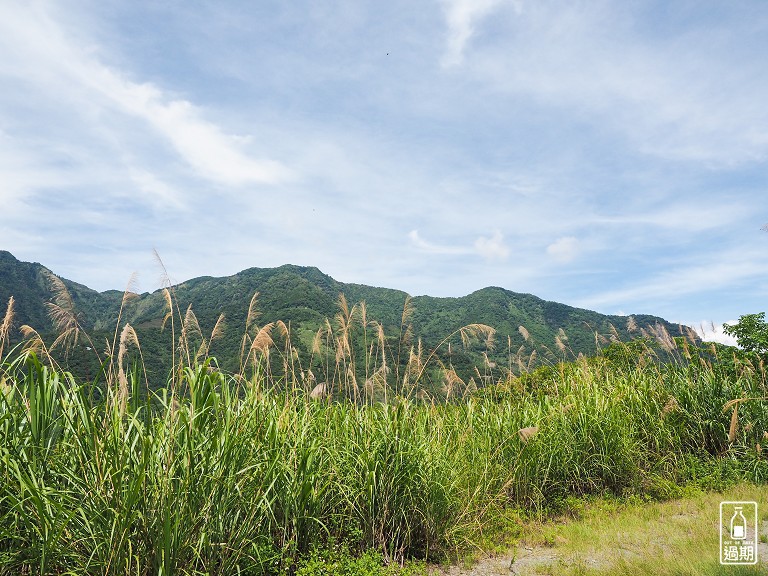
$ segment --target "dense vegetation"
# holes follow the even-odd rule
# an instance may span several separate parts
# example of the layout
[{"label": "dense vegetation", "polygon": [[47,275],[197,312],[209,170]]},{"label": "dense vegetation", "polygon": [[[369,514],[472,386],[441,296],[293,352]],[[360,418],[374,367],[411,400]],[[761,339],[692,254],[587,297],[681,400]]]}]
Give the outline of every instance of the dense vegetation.
[{"label": "dense vegetation", "polygon": [[[236,370],[222,370],[209,354],[217,331],[204,335],[194,314],[165,289],[162,316],[172,365],[162,387],[149,385],[140,338],[119,311],[99,372],[90,380],[77,379],[58,365],[55,357],[88,341],[65,285],[59,282],[49,312],[61,332],[54,343],[28,328],[24,343],[8,350],[13,301],[0,330],[0,574],[233,574],[324,573],[317,559],[345,550],[343,558],[358,558],[355,570],[378,574],[386,563],[412,558],[435,559],[475,545],[515,514],[557,510],[573,496],[601,493],[665,498],[687,483],[719,488],[736,479],[768,482],[766,399],[768,392],[761,355],[746,356],[722,347],[703,348],[659,330],[656,337],[604,345],[596,357],[553,363],[519,375],[512,365],[527,365],[516,351],[500,366],[488,360],[475,379],[463,379],[439,351],[457,338],[456,348],[489,349],[494,330],[480,323],[462,326],[429,349],[409,337],[410,307],[403,309],[396,338],[387,338],[380,324],[370,322],[365,304],[350,306],[340,297],[337,311],[312,338],[310,364],[303,364],[285,322],[259,323],[254,297],[245,315]],[[120,310],[126,310],[132,295],[125,293]]]},{"label": "dense vegetation", "polygon": [[[453,341],[439,349],[437,355],[443,363],[450,363],[464,381],[476,376],[475,367],[483,373],[487,362],[504,365],[513,357],[512,369],[519,373],[542,364],[574,359],[580,354],[591,354],[610,339],[627,340],[644,335],[654,338],[663,330],[674,336],[683,336],[682,329],[653,316],[638,315],[630,317],[607,316],[499,288],[484,288],[462,298],[411,297],[400,291],[339,282],[311,267],[285,266],[272,269],[253,268],[225,278],[200,277],[169,288],[182,315],[191,305],[200,331],[209,337],[215,326],[217,335],[208,351],[216,357],[221,368],[235,373],[239,368],[241,338],[252,295],[258,292],[259,323],[264,324],[281,322],[290,327],[291,345],[304,366],[318,372],[318,360],[311,351],[318,331],[326,329],[325,319],[334,317],[340,293],[350,303],[365,302],[368,318],[377,320],[392,348],[399,349],[403,330],[407,328],[411,346],[421,340],[423,349],[432,350],[448,334],[457,333]],[[16,306],[16,326],[30,325],[45,337],[55,337],[57,330],[45,312],[47,303],[58,302],[56,284],[63,283],[76,310],[79,325],[90,333],[99,351],[107,340],[111,342],[118,315],[135,329],[145,353],[145,365],[152,383],[162,383],[171,367],[172,343],[161,328],[168,308],[164,290],[138,295],[125,303],[120,292],[112,291],[100,293],[56,276],[39,264],[20,262],[9,253],[0,251],[0,303],[14,295]],[[57,357],[60,364],[81,378],[92,379],[98,372],[99,364],[87,348],[92,345],[82,341],[66,355]],[[476,322],[494,328],[495,347],[462,346],[457,329]],[[410,313],[405,324],[402,317],[406,301]],[[11,336],[17,340],[22,336],[17,329]]]}]

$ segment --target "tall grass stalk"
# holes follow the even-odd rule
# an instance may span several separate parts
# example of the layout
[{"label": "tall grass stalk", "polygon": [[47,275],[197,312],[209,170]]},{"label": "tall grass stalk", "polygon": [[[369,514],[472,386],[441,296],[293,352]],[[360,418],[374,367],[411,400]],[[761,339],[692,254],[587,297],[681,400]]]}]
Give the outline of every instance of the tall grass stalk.
[{"label": "tall grass stalk", "polygon": [[[611,355],[554,366],[521,377],[489,371],[478,379],[496,378],[494,385],[449,396],[447,403],[428,400],[421,385],[454,369],[448,363],[429,368],[437,354],[411,350],[402,325],[394,354],[385,338],[367,338],[368,320],[359,307],[348,307],[319,334],[316,355],[332,394],[316,400],[309,392],[309,370],[295,363],[287,325],[256,326],[255,298],[246,323],[240,373],[224,374],[213,359],[197,352],[209,349],[190,310],[175,324],[181,328],[167,385],[153,392],[146,384],[140,361],[129,366],[125,351],[98,380],[82,383],[32,350],[15,350],[0,363],[0,574],[276,574],[291,570],[298,558],[341,540],[356,552],[374,549],[392,563],[411,557],[432,559],[479,544],[509,507],[540,511],[557,509],[569,496],[602,493],[671,496],[685,482],[711,485],[737,478],[768,482],[768,460],[760,446],[768,436],[766,379],[762,366],[745,365],[727,371],[708,354],[689,351],[668,365],[649,361],[631,345]],[[490,335],[486,327],[470,325],[453,334],[465,338]],[[358,347],[354,337],[363,333],[365,345]],[[357,385],[360,374],[373,385]]]},{"label": "tall grass stalk", "polygon": [[[42,364],[32,352],[3,364],[4,385],[0,403],[0,564],[4,573],[180,574],[276,573],[301,554],[340,538],[356,550],[377,549],[392,562],[408,557],[433,557],[477,543],[493,518],[510,505],[545,510],[570,495],[601,493],[663,495],[691,475],[689,458],[705,461],[723,451],[739,459],[739,474],[760,482],[768,480],[767,460],[753,449],[765,431],[764,400],[740,402],[741,434],[731,444],[728,437],[730,416],[721,410],[727,399],[753,393],[763,384],[746,380],[724,383],[705,371],[695,374],[681,368],[619,372],[583,365],[560,380],[557,396],[528,391],[504,398],[469,397],[443,406],[401,398],[386,404],[312,402],[302,390],[273,394],[218,371],[212,359],[183,369],[179,386],[185,393],[148,395],[138,370],[128,372],[130,396],[124,404],[109,396],[94,402],[87,386]],[[524,442],[516,431],[535,424],[539,432]]]}]

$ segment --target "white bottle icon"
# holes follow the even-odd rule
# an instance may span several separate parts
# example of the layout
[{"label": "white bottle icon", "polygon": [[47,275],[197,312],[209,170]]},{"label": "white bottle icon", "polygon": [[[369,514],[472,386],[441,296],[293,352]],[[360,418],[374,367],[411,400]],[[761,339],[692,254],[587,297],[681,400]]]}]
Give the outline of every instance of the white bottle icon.
[{"label": "white bottle icon", "polygon": [[739,506],[735,506],[735,512],[730,522],[731,528],[731,537],[735,540],[742,540],[746,539],[746,519],[741,511],[743,507]]}]

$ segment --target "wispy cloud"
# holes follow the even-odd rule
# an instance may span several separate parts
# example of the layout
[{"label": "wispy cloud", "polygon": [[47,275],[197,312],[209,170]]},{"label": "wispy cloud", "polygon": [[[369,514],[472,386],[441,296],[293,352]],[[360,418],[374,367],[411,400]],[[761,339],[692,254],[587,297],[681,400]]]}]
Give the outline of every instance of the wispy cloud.
[{"label": "wispy cloud", "polygon": [[505,244],[503,234],[499,231],[494,231],[490,237],[482,236],[478,237],[474,242],[471,247],[443,245],[430,242],[424,239],[417,230],[412,230],[408,235],[411,242],[412,246],[421,251],[432,254],[451,255],[466,255],[475,254],[487,260],[504,260],[508,258],[510,252],[508,246]]},{"label": "wispy cloud", "polygon": [[474,34],[477,26],[495,10],[505,4],[509,4],[519,11],[522,5],[522,1],[512,0],[442,0],[447,27],[447,45],[442,61],[444,67],[456,66],[462,64],[466,47],[471,38]]},{"label": "wispy cloud", "polygon": [[129,169],[129,176],[131,180],[135,185],[134,190],[150,204],[156,209],[188,210],[188,206],[184,201],[181,192],[162,180],[162,179],[150,171],[139,168]]},{"label": "wispy cloud", "polygon": [[414,247],[421,251],[432,254],[449,255],[462,255],[471,254],[472,250],[464,247],[443,245],[430,242],[422,238],[418,231],[419,230],[412,230],[408,235],[411,242]]},{"label": "wispy cloud", "polygon": [[474,243],[474,247],[476,252],[483,257],[489,260],[506,260],[510,253],[508,246],[504,243],[504,238],[501,232],[497,230],[490,237],[480,236]]},{"label": "wispy cloud", "polygon": [[490,284],[605,311],[665,313],[669,318],[733,318],[765,306],[768,234],[763,232],[768,144],[767,18],[757,0],[700,7],[691,2],[651,3],[485,0],[444,0],[434,3],[360,1],[340,12],[307,0],[268,7],[241,0],[205,4],[186,11],[167,3],[32,0],[0,4],[0,155],[1,247],[100,289],[119,288],[138,262],[149,262],[143,279],[155,278],[151,248],[158,247],[175,278],[229,274],[248,267],[297,263],[318,266],[338,279],[443,295],[461,295]]},{"label": "wispy cloud", "polygon": [[[544,105],[568,110],[572,114],[592,116],[597,123],[621,133],[643,154],[684,161],[708,161],[712,166],[727,167],[736,163],[759,160],[768,156],[768,110],[761,104],[768,95],[768,85],[759,54],[765,51],[764,16],[753,14],[748,6],[724,10],[734,25],[717,27],[694,8],[677,6],[678,25],[668,24],[663,36],[647,24],[653,19],[650,4],[628,6],[603,2],[588,3],[530,2],[495,41],[472,54],[472,75],[493,90],[530,97]],[[483,2],[470,11],[458,3],[454,8],[456,22],[452,53],[460,55],[475,22],[491,9]],[[647,36],[656,34],[652,43]]]},{"label": "wispy cloud", "polygon": [[[50,17],[45,3],[29,6],[21,5],[5,10],[0,29],[0,45],[5,44],[6,52],[14,55],[13,62],[0,65],[1,69],[38,84],[40,89],[56,91],[78,107],[83,121],[98,121],[102,131],[105,125],[104,118],[94,117],[94,112],[127,114],[143,121],[170,145],[189,166],[203,177],[220,184],[235,186],[250,183],[274,184],[292,176],[290,170],[276,160],[257,158],[246,149],[254,137],[250,135],[241,136],[229,133],[206,117],[206,111],[186,99],[170,95],[151,82],[136,82],[114,67],[102,62],[98,53],[75,44],[69,33]],[[120,139],[119,133],[113,131],[110,137]],[[30,68],[36,72],[32,75],[27,75]]]},{"label": "wispy cloud", "polygon": [[693,204],[690,202],[684,203],[677,201],[652,202],[641,211],[636,210],[616,216],[595,216],[589,223],[594,224],[616,225],[624,227],[631,226],[641,226],[674,230],[678,232],[685,231],[690,233],[703,232],[715,229],[722,229],[732,225],[736,222],[742,221],[754,211],[754,207],[726,198],[708,198],[706,203]]},{"label": "wispy cloud", "polygon": [[579,250],[578,240],[572,236],[566,236],[559,239],[547,246],[546,251],[548,255],[558,262],[563,263],[567,263],[572,261],[577,257]]},{"label": "wispy cloud", "polygon": [[605,309],[611,306],[620,305],[627,308],[628,303],[641,304],[645,306],[683,299],[691,295],[717,291],[729,286],[736,286],[749,279],[763,277],[768,273],[768,258],[765,253],[753,250],[734,252],[729,251],[708,255],[707,262],[679,266],[646,279],[634,278],[631,286],[602,292],[579,300],[578,304],[585,307]]},{"label": "wispy cloud", "polygon": [[290,171],[277,161],[252,158],[243,148],[251,138],[238,137],[224,132],[220,127],[204,119],[201,110],[186,100],[170,99],[155,87],[149,84],[136,84],[124,79],[108,68],[99,67],[86,73],[86,78],[97,82],[93,87],[101,90],[103,94],[123,110],[145,120],[160,134],[168,140],[184,160],[203,177],[222,184],[234,186],[250,183],[276,184],[290,177]]}]

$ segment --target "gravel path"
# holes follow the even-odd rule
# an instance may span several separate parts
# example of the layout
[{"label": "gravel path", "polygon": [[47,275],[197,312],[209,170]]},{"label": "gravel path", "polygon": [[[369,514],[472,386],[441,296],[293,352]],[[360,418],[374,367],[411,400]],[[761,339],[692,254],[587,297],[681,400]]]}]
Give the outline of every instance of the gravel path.
[{"label": "gravel path", "polygon": [[[508,576],[525,576],[537,574],[551,566],[576,563],[576,558],[570,558],[554,547],[521,547],[507,554],[481,559],[478,563],[471,567],[453,566],[436,568],[433,576],[495,576],[499,575]],[[597,565],[597,560],[586,564]]]}]

